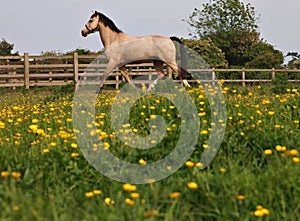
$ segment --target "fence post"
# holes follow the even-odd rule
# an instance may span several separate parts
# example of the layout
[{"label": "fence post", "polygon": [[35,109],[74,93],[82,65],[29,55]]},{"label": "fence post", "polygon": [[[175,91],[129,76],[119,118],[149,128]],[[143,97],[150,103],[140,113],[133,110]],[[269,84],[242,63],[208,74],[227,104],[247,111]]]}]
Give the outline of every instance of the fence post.
[{"label": "fence post", "polygon": [[216,77],[215,68],[212,68],[212,85],[215,86]]},{"label": "fence post", "polygon": [[28,53],[24,53],[24,80],[25,88],[28,89],[29,89],[30,84],[29,75],[29,55]]},{"label": "fence post", "polygon": [[119,88],[119,75],[117,73],[116,78],[116,84],[115,87],[117,91]]},{"label": "fence post", "polygon": [[275,68],[272,68],[272,81],[276,80],[275,79]]},{"label": "fence post", "polygon": [[244,88],[246,84],[245,83],[245,70],[243,67],[242,72],[242,85]]},{"label": "fence post", "polygon": [[75,86],[77,85],[79,78],[78,74],[79,70],[78,72],[79,69],[78,64],[79,64],[78,59],[78,53],[76,52],[74,52],[73,57],[73,62],[74,78],[74,82]]}]

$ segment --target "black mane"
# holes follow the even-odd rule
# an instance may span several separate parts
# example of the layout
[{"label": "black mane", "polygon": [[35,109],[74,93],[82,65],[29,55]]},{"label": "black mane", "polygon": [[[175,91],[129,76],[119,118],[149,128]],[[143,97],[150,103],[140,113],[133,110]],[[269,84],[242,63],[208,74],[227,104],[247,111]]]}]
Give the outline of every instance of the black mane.
[{"label": "black mane", "polygon": [[104,26],[108,27],[113,31],[117,33],[121,33],[122,31],[116,26],[112,20],[103,14],[99,12],[96,11],[92,16],[92,18],[98,15],[99,15],[99,20],[103,25],[104,23]]}]

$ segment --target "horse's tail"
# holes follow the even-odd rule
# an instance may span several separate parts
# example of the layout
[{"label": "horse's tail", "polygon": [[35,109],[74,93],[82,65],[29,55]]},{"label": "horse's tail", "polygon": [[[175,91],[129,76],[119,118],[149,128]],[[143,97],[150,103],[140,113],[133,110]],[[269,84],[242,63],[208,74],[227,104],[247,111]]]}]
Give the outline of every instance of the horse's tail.
[{"label": "horse's tail", "polygon": [[171,40],[174,41],[178,42],[180,45],[180,54],[181,62],[180,69],[180,73],[182,80],[186,80],[187,78],[187,56],[185,48],[183,43],[179,38],[175,37],[170,37]]}]

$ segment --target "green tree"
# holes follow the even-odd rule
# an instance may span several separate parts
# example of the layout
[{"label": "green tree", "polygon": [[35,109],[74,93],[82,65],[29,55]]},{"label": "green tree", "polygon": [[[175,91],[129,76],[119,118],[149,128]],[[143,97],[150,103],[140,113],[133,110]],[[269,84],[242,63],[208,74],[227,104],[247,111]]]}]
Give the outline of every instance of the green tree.
[{"label": "green tree", "polygon": [[2,41],[0,43],[0,56],[7,56],[14,55],[12,56],[17,55],[18,55],[18,52],[14,53],[12,53],[14,46],[14,44],[9,43],[6,39],[2,38]]},{"label": "green tree", "polygon": [[268,68],[266,69],[275,68],[280,68],[281,65],[284,61],[284,57],[282,52],[278,50],[275,49],[272,45],[268,43],[263,41],[259,41],[259,42],[255,44],[253,48],[250,50],[249,59],[251,60],[245,63],[245,67],[250,68]]},{"label": "green tree", "polygon": [[249,3],[245,4],[237,0],[209,0],[209,2],[203,4],[203,9],[201,10],[195,8],[187,21],[193,30],[191,34],[195,39],[211,39],[215,45],[223,51],[227,60],[231,66],[240,66],[249,61],[245,55],[249,54],[251,49],[259,40],[259,34],[257,31],[258,16],[256,16],[255,9]]},{"label": "green tree", "polygon": [[295,68],[299,69],[300,67],[300,54],[297,52],[288,52],[286,56],[286,57],[290,57],[292,58],[288,63],[288,67],[291,69],[295,69]]},{"label": "green tree", "polygon": [[211,39],[204,40],[200,40],[182,39],[183,43],[189,48],[198,53],[211,67],[216,68],[226,68],[228,67],[228,63],[222,50],[216,46],[215,45],[212,41]]},{"label": "green tree", "polygon": [[68,55],[73,54],[75,52],[77,52],[79,56],[80,55],[95,55],[100,53],[98,52],[94,52],[88,49],[78,48],[77,49],[70,51],[64,54]]},{"label": "green tree", "polygon": [[203,10],[195,9],[189,17],[187,21],[192,29],[192,35],[194,39],[211,39],[214,44],[224,52],[226,59],[230,67],[249,67],[264,68],[279,67],[283,62],[283,57],[282,52],[275,50],[273,46],[260,39],[258,30],[258,25],[259,17],[256,13],[254,7],[249,3],[245,4],[239,0],[209,0],[209,2],[203,4]]}]

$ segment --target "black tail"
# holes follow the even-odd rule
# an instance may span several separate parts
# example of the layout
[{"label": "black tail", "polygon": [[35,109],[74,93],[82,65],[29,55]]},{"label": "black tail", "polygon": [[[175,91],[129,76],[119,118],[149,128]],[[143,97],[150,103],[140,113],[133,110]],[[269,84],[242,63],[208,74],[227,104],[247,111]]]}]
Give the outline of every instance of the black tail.
[{"label": "black tail", "polygon": [[179,38],[175,37],[170,37],[171,40],[174,41],[178,42],[180,45],[180,56],[181,60],[180,71],[181,78],[184,80],[187,79],[187,57],[185,48],[183,43]]}]

